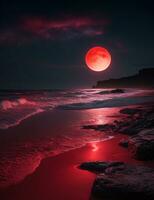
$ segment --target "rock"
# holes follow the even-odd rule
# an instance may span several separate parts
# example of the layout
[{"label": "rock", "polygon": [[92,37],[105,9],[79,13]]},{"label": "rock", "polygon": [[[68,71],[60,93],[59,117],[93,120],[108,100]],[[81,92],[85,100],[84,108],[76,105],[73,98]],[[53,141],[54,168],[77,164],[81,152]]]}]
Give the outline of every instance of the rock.
[{"label": "rock", "polygon": [[124,93],[126,92],[122,89],[116,89],[112,90],[105,90],[98,93],[100,94],[115,94]]},{"label": "rock", "polygon": [[110,91],[112,92],[110,93],[124,93],[126,91],[123,89],[115,89]]},{"label": "rock", "polygon": [[121,125],[120,127],[119,125],[117,130],[121,133],[128,135],[134,135],[136,134],[145,128],[148,127],[148,124],[145,119],[141,119],[137,120],[127,121],[126,122],[124,121]]},{"label": "rock", "polygon": [[84,124],[83,129],[93,129],[99,131],[111,131],[115,130],[116,126],[113,124],[104,124],[100,125],[85,125]]},{"label": "rock", "polygon": [[132,120],[124,121],[118,124],[117,125],[117,131],[119,131],[121,133],[129,135],[133,135],[137,134],[141,131],[147,129],[149,129],[154,128],[154,118],[150,118],[150,116],[148,116],[143,118],[137,119],[133,119],[132,117]]},{"label": "rock", "polygon": [[122,162],[109,162],[97,161],[95,162],[87,162],[83,163],[78,167],[81,169],[88,170],[96,173],[100,172],[104,172],[107,168],[115,166],[120,166],[124,163]]},{"label": "rock", "polygon": [[[84,170],[85,169],[92,171],[95,169],[94,171],[98,174],[92,188],[92,196],[101,199],[117,199],[115,200],[131,199],[150,200],[154,199],[154,169],[146,167],[129,165],[122,162],[92,162],[91,164],[89,163],[85,163],[80,166],[84,166]],[[90,167],[93,166],[92,168]]]},{"label": "rock", "polygon": [[153,160],[154,158],[154,129],[149,129],[151,130],[144,130],[140,132],[134,136],[130,137],[128,143],[129,149],[132,151],[133,155],[136,159],[143,160]]},{"label": "rock", "polygon": [[128,148],[129,142],[128,140],[122,139],[119,143],[119,145],[125,148]]},{"label": "rock", "polygon": [[119,113],[131,115],[137,114],[142,112],[142,110],[138,108],[126,108],[119,111],[121,112]]}]

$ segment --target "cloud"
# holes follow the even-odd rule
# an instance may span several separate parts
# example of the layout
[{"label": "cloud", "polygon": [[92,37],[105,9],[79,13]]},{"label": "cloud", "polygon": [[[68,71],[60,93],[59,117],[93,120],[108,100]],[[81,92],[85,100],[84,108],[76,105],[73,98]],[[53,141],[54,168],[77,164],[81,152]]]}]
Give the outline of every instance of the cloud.
[{"label": "cloud", "polygon": [[27,17],[18,21],[18,23],[13,26],[9,28],[6,28],[0,32],[0,42],[6,43],[17,42],[21,42],[30,41],[36,39],[43,39],[47,40],[60,39],[72,39],[78,37],[92,37],[96,36],[103,35],[106,27],[109,23],[109,21],[105,19],[100,19],[85,17],[65,17],[62,19],[54,19],[38,17]]}]

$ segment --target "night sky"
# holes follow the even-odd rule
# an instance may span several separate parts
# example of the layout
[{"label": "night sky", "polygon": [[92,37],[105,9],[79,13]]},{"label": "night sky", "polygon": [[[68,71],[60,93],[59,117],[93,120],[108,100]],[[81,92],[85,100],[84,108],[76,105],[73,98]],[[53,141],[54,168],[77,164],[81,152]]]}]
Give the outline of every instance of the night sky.
[{"label": "night sky", "polygon": [[[64,1],[60,0],[40,1],[30,0],[32,1],[18,0],[1,0],[0,11],[0,89],[50,89],[73,88],[82,88],[91,87],[98,80],[102,80],[110,78],[114,78],[131,75],[135,73],[140,69],[154,66],[154,15],[153,11],[154,9],[152,1],[120,1],[100,0]],[[86,67],[84,58],[87,50],[94,46],[102,46],[108,49],[112,57],[112,63],[107,70],[99,73],[91,71]]]}]

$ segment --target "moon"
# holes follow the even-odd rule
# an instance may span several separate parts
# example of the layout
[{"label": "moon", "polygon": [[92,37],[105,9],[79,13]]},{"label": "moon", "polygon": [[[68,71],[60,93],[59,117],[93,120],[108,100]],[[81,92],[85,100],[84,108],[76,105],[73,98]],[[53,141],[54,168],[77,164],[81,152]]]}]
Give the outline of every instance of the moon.
[{"label": "moon", "polygon": [[111,55],[108,51],[108,50],[102,47],[98,46],[97,46],[95,47],[94,47],[88,50],[88,52],[87,52],[85,57],[85,61],[88,67],[89,68],[94,71],[98,72],[106,70],[109,66],[111,62]]}]

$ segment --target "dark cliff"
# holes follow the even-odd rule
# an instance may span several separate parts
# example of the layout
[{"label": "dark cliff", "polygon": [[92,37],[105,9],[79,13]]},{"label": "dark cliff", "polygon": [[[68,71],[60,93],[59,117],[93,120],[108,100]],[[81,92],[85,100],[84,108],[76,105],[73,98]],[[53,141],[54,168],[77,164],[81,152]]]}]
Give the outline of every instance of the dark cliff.
[{"label": "dark cliff", "polygon": [[132,76],[119,78],[120,79],[112,79],[100,81],[96,82],[98,83],[93,87],[96,88],[113,88],[117,87],[136,88],[154,88],[154,68],[146,68],[148,69],[144,69],[140,70],[138,74]]}]

